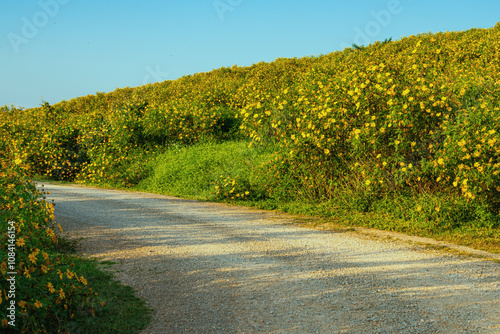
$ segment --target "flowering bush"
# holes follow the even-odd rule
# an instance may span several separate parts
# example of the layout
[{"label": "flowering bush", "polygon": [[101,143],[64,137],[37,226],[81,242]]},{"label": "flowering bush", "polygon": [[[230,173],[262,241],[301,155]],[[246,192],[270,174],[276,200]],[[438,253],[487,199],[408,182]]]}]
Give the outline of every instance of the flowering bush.
[{"label": "flowering bush", "polygon": [[[55,232],[54,212],[54,205],[39,198],[43,195],[38,191],[33,183],[26,178],[20,164],[21,160],[16,159],[13,167],[11,163],[3,161],[0,176],[0,220],[1,226],[0,249],[0,307],[5,311],[10,304],[11,300],[15,300],[15,320],[6,317],[6,313],[2,312],[1,327],[8,332],[32,333],[65,332],[72,319],[95,315],[96,310],[102,308],[96,292],[88,284],[86,278],[73,271],[73,265],[69,259],[58,252],[58,238]],[[9,232],[14,232],[15,243],[9,243]],[[8,279],[15,277],[15,289],[11,288]],[[8,262],[9,256],[15,254],[15,263]]]}]

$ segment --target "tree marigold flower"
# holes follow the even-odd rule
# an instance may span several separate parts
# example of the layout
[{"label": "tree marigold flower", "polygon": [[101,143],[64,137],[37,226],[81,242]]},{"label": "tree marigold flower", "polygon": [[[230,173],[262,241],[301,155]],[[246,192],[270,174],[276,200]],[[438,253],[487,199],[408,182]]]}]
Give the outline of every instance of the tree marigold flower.
[{"label": "tree marigold flower", "polygon": [[47,286],[50,292],[53,293],[56,291],[52,283],[49,282]]},{"label": "tree marigold flower", "polygon": [[16,245],[20,247],[21,247],[25,246],[25,238],[23,237],[21,238],[20,238],[16,241]]},{"label": "tree marigold flower", "polygon": [[26,268],[24,270],[24,276],[28,278],[29,279],[31,279],[30,271]]},{"label": "tree marigold flower", "polygon": [[32,263],[36,263],[36,253],[30,253],[28,257]]}]

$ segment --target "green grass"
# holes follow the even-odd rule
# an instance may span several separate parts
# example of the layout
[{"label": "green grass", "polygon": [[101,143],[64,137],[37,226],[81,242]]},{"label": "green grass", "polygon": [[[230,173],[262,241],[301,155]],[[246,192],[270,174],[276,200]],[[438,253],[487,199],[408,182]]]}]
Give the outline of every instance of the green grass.
[{"label": "green grass", "polygon": [[173,147],[153,160],[150,167],[152,171],[149,177],[134,187],[141,190],[201,200],[216,200],[216,186],[224,178],[236,178],[241,182],[252,188],[256,192],[262,192],[264,189],[256,189],[259,185],[256,171],[263,162],[270,158],[271,152],[248,147],[248,142],[242,141],[218,143],[203,143],[192,146],[183,147],[179,146]]}]

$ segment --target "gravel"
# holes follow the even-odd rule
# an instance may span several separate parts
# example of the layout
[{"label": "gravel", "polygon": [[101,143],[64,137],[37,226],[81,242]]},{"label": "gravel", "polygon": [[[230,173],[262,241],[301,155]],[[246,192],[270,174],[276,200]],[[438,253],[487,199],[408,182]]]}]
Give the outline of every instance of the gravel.
[{"label": "gravel", "polygon": [[155,311],[153,322],[143,333],[500,333],[500,263],[477,258],[452,255],[399,240],[367,236],[354,231],[326,232],[295,226],[293,216],[247,208],[188,200],[153,194],[99,189],[90,187],[44,184],[48,200],[56,200],[55,217],[70,238],[81,238],[79,249],[83,255],[116,262],[111,268],[121,282],[134,288],[137,296],[144,298]]}]

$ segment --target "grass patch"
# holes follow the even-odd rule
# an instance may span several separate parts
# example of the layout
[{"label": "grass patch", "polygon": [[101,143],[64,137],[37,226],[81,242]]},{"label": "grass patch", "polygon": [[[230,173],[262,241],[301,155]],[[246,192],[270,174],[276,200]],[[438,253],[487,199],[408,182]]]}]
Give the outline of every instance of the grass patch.
[{"label": "grass patch", "polygon": [[251,191],[254,198],[262,195],[265,191],[259,182],[256,171],[260,165],[270,158],[271,152],[249,148],[247,141],[233,141],[218,144],[214,143],[203,143],[187,147],[181,146],[173,147],[152,161],[150,167],[152,171],[149,177],[139,183],[136,189],[200,200],[217,200],[217,188],[228,182],[236,184],[236,182],[244,187],[244,191]]}]

